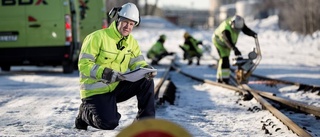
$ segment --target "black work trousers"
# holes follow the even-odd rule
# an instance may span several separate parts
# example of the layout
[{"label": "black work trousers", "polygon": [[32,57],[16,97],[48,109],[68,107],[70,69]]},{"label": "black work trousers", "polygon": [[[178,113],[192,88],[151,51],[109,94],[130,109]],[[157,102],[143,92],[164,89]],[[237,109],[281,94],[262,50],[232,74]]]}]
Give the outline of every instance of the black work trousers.
[{"label": "black work trousers", "polygon": [[134,96],[138,97],[137,98],[138,104],[138,111],[136,119],[147,118],[155,118],[154,87],[154,81],[144,78],[136,82],[122,81],[120,82],[113,92],[102,94],[96,95],[83,99],[82,98],[82,103],[81,107],[83,107],[83,112],[81,116],[82,120],[86,122],[89,125],[98,129],[111,130],[115,129],[118,125],[121,115],[118,111],[117,107],[117,103],[125,101],[129,99]]}]

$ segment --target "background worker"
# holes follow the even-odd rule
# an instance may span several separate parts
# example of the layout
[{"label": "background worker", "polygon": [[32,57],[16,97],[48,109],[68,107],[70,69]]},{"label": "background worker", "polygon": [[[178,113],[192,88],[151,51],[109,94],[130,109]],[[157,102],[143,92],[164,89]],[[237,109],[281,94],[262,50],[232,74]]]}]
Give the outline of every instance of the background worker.
[{"label": "background worker", "polygon": [[164,46],[165,40],[166,40],[166,36],[163,34],[162,34],[154,45],[149,49],[147,53],[147,57],[152,60],[151,65],[157,65],[160,60],[164,57],[168,55],[173,55],[173,52],[168,52]]},{"label": "background worker", "polygon": [[241,16],[235,15],[235,16],[228,18],[220,24],[216,30],[215,29],[214,34],[212,37],[212,41],[215,46],[217,49],[220,58],[218,63],[217,76],[217,82],[229,84],[230,71],[230,67],[229,58],[231,50],[233,50],[235,55],[237,56],[241,56],[241,53],[236,46],[237,41],[239,35],[241,31],[245,34],[252,37],[257,38],[257,34],[245,25],[245,21],[244,20]]},{"label": "background worker", "polygon": [[185,32],[183,36],[185,40],[183,45],[179,47],[184,51],[184,60],[187,59],[188,61],[188,65],[191,65],[193,62],[193,58],[196,57],[197,59],[197,65],[200,65],[200,59],[202,55],[202,49],[200,49],[198,45],[201,44],[202,46],[202,41],[197,40],[191,36],[188,32]]},{"label": "background worker", "polygon": [[109,15],[112,19],[117,13],[118,17],[115,21],[114,20],[108,28],[95,31],[86,37],[83,43],[79,57],[80,87],[81,104],[79,108],[79,112],[75,122],[75,127],[78,129],[86,130],[88,126],[105,130],[111,130],[117,127],[121,116],[117,108],[117,103],[127,100],[134,96],[137,96],[137,101],[138,113],[136,117],[136,121],[143,118],[155,118],[154,93],[154,82],[151,78],[155,77],[156,73],[150,73],[146,74],[146,77],[134,82],[125,81],[125,77],[121,74],[129,70],[133,70],[141,67],[143,68],[150,67],[144,59],[138,43],[131,34],[133,28],[139,24],[139,12],[136,6],[132,3],[128,3],[118,8],[113,8],[109,13]]}]

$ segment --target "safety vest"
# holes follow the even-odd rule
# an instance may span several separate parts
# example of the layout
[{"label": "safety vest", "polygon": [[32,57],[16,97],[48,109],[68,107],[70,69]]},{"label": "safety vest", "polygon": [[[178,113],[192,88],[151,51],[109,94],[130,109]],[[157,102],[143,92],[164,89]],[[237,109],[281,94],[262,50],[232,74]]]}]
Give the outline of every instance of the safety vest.
[{"label": "safety vest", "polygon": [[147,53],[147,56],[151,58],[155,58],[154,57],[162,54],[166,52],[167,52],[165,48],[164,47],[164,46],[161,42],[157,41],[150,49]]},{"label": "safety vest", "polygon": [[90,34],[84,39],[79,57],[78,67],[80,74],[80,94],[81,98],[86,98],[94,95],[112,92],[120,82],[109,83],[105,80],[102,79],[102,73],[105,68],[110,68],[116,71],[124,73],[129,70],[133,70],[140,67],[145,67],[148,65],[143,56],[137,41],[133,37],[131,34],[126,37],[121,36],[117,29],[115,21],[107,28],[105,29],[98,30]]},{"label": "safety vest", "polygon": [[230,19],[232,18],[228,18],[219,25],[214,32],[215,35],[212,37],[215,37],[211,39],[215,40],[220,46],[224,46],[227,47],[226,43],[225,42],[225,41],[222,36],[222,32],[225,30],[227,30],[231,33],[231,37],[232,41],[230,41],[234,44],[236,44],[240,31],[237,31],[231,28]]},{"label": "safety vest", "polygon": [[188,37],[185,41],[182,47],[187,53],[188,51],[188,54],[193,54],[190,56],[196,56],[197,54],[202,55],[202,51],[203,53],[202,48],[201,50],[198,46],[199,41],[192,37]]}]

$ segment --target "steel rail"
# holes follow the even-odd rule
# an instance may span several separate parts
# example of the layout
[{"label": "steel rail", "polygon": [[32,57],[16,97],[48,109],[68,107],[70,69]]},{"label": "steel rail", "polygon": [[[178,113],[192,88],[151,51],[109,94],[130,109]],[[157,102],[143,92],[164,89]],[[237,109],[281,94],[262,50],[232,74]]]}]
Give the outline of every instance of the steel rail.
[{"label": "steel rail", "polygon": [[[176,89],[172,89],[172,82],[167,80],[169,79],[169,73],[173,65],[174,59],[175,61],[177,57],[175,54],[174,57],[169,65],[166,69],[162,76],[157,84],[154,89],[154,97],[156,101],[156,105],[160,105],[164,103],[164,101],[168,101],[171,104],[173,104],[175,96],[175,91],[172,91]],[[163,86],[167,86],[163,88],[162,88]],[[168,81],[168,82],[167,84],[166,81]],[[170,88],[171,86],[171,90]],[[168,93],[169,92],[171,93]]]},{"label": "steel rail", "polygon": [[154,91],[156,96],[157,96],[161,87],[165,81],[166,80],[168,79],[169,73],[171,68],[172,68],[174,60],[176,59],[176,55],[175,55],[173,60],[171,62],[169,66],[167,67],[165,72],[160,79],[160,80],[156,86]]},{"label": "steel rail", "polygon": [[244,100],[248,100],[252,99],[249,97],[251,96],[250,93],[244,90],[237,88],[233,86],[219,83],[206,79],[204,79],[194,76],[182,71],[182,70],[175,65],[173,65],[172,68],[179,73],[183,74],[184,75],[200,82],[207,83],[213,85],[222,87],[233,90],[244,96]]},{"label": "steel rail", "polygon": [[309,105],[298,101],[286,99],[279,97],[276,96],[276,94],[265,94],[266,92],[250,89],[253,91],[254,91],[260,95],[264,97],[277,102],[283,104],[292,108],[296,110],[310,114],[312,114],[317,117],[320,117],[320,107],[315,106],[313,105]]},{"label": "steel rail", "polygon": [[[274,107],[267,101],[261,96],[266,95],[272,96],[274,94],[270,94],[269,92],[258,91],[260,92],[250,89],[249,87],[243,88],[241,88],[229,85],[218,83],[210,80],[204,79],[194,76],[182,71],[182,70],[174,65],[172,67],[179,73],[180,73],[195,80],[213,85],[218,86],[236,91],[242,93],[248,93],[248,92],[253,95],[254,98],[266,109],[270,112],[277,118],[282,122],[291,130],[295,133],[300,136],[307,137],[311,137],[311,135],[303,129],[277,109]],[[244,86],[242,85],[242,87],[246,87]]]},{"label": "steel rail", "polygon": [[[264,76],[259,75],[257,74],[251,73],[251,77],[257,77],[255,78],[266,80],[273,81],[276,83],[271,82],[269,83],[275,84],[280,83],[284,84],[293,85],[299,86],[299,89],[298,87],[297,91],[302,90],[306,91],[311,90],[311,92],[319,91],[318,95],[320,95],[320,85],[314,85],[301,83],[289,81],[287,80],[283,80],[271,78]],[[261,55],[261,54],[260,46],[257,46],[259,53],[257,53]],[[235,69],[234,68],[230,68],[231,72],[234,73],[235,71]],[[255,43],[259,45],[258,39],[255,39]],[[258,57],[259,63],[262,58],[261,56],[259,58]],[[215,65],[213,65],[213,68],[217,68],[217,66]],[[218,62],[220,60],[218,59],[213,59]],[[256,69],[255,67],[254,69]]]},{"label": "steel rail", "polygon": [[[280,83],[284,84],[293,85],[299,86],[300,87],[296,90],[300,91],[298,90],[302,90],[306,91],[311,90],[311,92],[316,92],[314,91],[320,91],[320,90],[320,86],[318,85],[305,84],[296,82],[289,81],[287,80],[283,80],[271,78],[255,74],[252,74],[251,77],[253,77],[264,80],[273,81],[274,81],[274,84]],[[319,92],[319,94],[320,96],[320,92]]]},{"label": "steel rail", "polygon": [[[264,97],[282,104],[290,107],[291,108],[305,113],[312,114],[317,117],[320,117],[320,107],[319,107],[312,105],[308,105],[308,104],[293,100],[281,98],[282,97],[277,97],[275,93],[272,93],[258,90],[252,89],[250,89],[256,92],[260,95]],[[232,80],[234,80],[234,76],[233,75],[231,76]],[[246,85],[247,86],[249,87],[250,86]],[[241,86],[240,87],[241,89]]]},{"label": "steel rail", "polygon": [[252,90],[248,85],[244,84],[240,85],[245,89],[249,91],[254,97],[264,108],[268,110],[276,117],[286,125],[290,129],[295,133],[300,136],[305,137],[312,137],[311,135],[302,128],[299,126],[294,122],[277,109],[274,107],[267,101],[262,97],[260,95],[256,90]]}]

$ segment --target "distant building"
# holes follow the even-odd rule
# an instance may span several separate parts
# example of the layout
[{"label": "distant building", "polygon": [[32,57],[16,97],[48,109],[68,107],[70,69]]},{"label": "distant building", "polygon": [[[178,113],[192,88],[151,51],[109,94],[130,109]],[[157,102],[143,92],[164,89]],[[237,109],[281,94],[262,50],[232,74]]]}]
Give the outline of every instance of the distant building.
[{"label": "distant building", "polygon": [[[193,9],[185,7],[170,7],[162,8],[154,7],[154,5],[148,5],[148,14],[147,15],[157,16],[165,18],[169,21],[179,26],[192,27],[208,27],[207,20],[208,22],[209,13],[207,10],[203,10]],[[140,9],[141,13],[146,13],[145,10],[147,8],[143,8],[143,7]]]},{"label": "distant building", "polygon": [[220,24],[223,20],[236,14],[246,18],[246,20],[250,20],[258,18],[262,18],[266,17],[269,9],[268,8],[267,10],[263,3],[267,1],[265,0],[210,0],[210,4],[208,22],[209,27],[213,28]]},{"label": "distant building", "polygon": [[164,12],[164,17],[175,24],[181,26],[186,26],[194,28],[195,27],[207,28],[208,26],[207,21],[207,17],[208,19],[209,15],[208,11],[204,10],[199,10],[181,9],[177,10],[169,9],[164,9],[163,14]]},{"label": "distant building", "polygon": [[208,26],[212,28],[215,26],[217,26],[221,21],[230,16],[230,15],[235,13],[235,6],[232,6],[232,4],[236,3],[237,0],[210,0],[209,13],[208,22]]},{"label": "distant building", "polygon": [[[263,7],[263,3],[269,0],[210,0],[209,10],[205,10],[193,9],[191,5],[191,7],[171,7],[159,8],[154,5],[148,5],[146,9],[146,4],[140,7],[140,15],[148,15],[159,16],[165,18],[171,22],[177,25],[181,26],[197,28],[213,28],[220,24],[223,20],[236,14],[240,15],[248,20],[258,18],[262,18],[268,16],[266,11],[266,7]],[[125,2],[122,0],[118,0],[120,1],[113,0],[114,3],[118,3]],[[137,0],[130,0],[133,2],[140,2]]]}]

